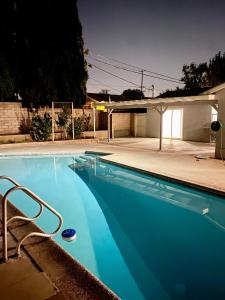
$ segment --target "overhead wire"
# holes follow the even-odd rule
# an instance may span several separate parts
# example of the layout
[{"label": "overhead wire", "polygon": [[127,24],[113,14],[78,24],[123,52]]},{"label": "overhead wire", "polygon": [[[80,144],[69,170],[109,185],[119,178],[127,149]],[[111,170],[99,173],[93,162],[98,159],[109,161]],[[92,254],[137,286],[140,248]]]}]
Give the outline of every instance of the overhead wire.
[{"label": "overhead wire", "polygon": [[140,87],[140,85],[130,81],[117,75],[103,69],[93,64],[89,64],[92,66],[99,70],[100,70],[105,73],[115,77],[116,78],[117,78],[125,82],[132,84],[133,86]]},{"label": "overhead wire", "polygon": [[111,90],[118,91],[116,92],[121,92],[121,91],[115,88],[114,88],[111,86],[100,81],[89,76],[89,80],[90,79],[94,81],[103,85],[103,86],[111,88]]},{"label": "overhead wire", "polygon": [[[139,72],[143,71],[149,73],[157,75],[163,77],[171,79],[175,81],[178,81],[178,83],[183,84],[183,82],[181,80],[171,76],[160,73],[154,72],[147,69],[143,69],[143,68],[132,65],[117,59],[111,58],[101,55],[98,54],[94,55],[92,51],[89,55],[91,57],[96,59],[98,59],[94,57],[97,56],[98,56],[108,60],[114,61],[121,64],[134,68],[138,70],[139,70]],[[147,76],[146,73],[145,76]]]},{"label": "overhead wire", "polygon": [[[97,59],[92,57],[92,59],[96,61],[113,67],[119,69],[129,72],[135,73],[137,74],[141,74],[141,71],[136,71],[132,70],[116,65],[114,65],[110,63]],[[145,76],[157,79],[166,81],[175,83],[179,84],[183,83],[182,82],[175,80],[171,79],[163,78],[157,76],[151,75],[147,75],[149,74],[144,73],[144,77]],[[147,70],[141,70],[144,72]]]}]

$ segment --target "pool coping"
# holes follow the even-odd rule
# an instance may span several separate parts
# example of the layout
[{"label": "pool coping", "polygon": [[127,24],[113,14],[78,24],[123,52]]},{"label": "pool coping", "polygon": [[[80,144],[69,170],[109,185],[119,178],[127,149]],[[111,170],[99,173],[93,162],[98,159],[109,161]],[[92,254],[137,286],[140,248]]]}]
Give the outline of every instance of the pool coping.
[{"label": "pool coping", "polygon": [[[82,283],[81,284],[82,288],[88,287],[90,289],[90,293],[100,295],[105,298],[98,298],[101,299],[112,300],[116,300],[120,299],[114,292],[84,266],[71,255],[64,250],[57,242],[50,238],[35,238],[31,238],[21,247],[27,254],[33,262],[37,266],[48,275],[51,280],[67,299],[87,299],[85,298],[73,298],[68,295],[68,290],[64,288],[62,283],[58,287],[58,281],[55,275],[55,270],[63,268],[67,274],[71,283],[78,279],[78,284]],[[17,241],[21,239],[25,235],[32,231],[45,232],[33,222],[22,222],[20,221],[8,227],[8,230]],[[54,267],[52,262],[51,263],[52,267],[50,272],[46,272],[44,260],[46,261],[45,255],[42,255],[40,250],[42,249],[46,250],[47,246],[47,250],[46,255],[48,255],[47,259],[49,262],[49,251],[58,258],[55,262]],[[21,215],[27,217],[23,212],[10,202],[8,202],[8,214],[11,218],[12,215]],[[19,223],[21,224],[25,223],[27,227],[23,229],[21,235],[21,226],[15,227],[12,226]],[[35,246],[30,242],[30,240],[35,241]],[[66,282],[64,287],[68,287],[68,282]],[[0,199],[2,196],[0,193]]]},{"label": "pool coping", "polygon": [[[111,155],[114,153],[110,153],[106,154],[106,152],[104,158],[102,157],[98,157],[98,160],[108,163],[113,164],[122,168],[123,168],[135,171],[143,174],[152,176],[161,179],[174,183],[175,183],[188,187],[204,191],[215,195],[215,194],[222,197],[225,197],[225,191],[223,190],[215,189],[211,187],[209,187],[205,185],[198,184],[191,181],[186,181],[179,178],[173,177],[163,174],[150,171],[140,168],[132,166],[112,160],[108,157],[106,156]],[[94,154],[98,153],[94,151],[88,151],[84,153]]]}]

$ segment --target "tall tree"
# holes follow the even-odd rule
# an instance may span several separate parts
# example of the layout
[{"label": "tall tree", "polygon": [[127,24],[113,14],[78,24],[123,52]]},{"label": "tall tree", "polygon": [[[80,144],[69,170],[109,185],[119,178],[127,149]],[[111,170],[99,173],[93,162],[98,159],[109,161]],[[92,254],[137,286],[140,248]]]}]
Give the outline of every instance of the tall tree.
[{"label": "tall tree", "polygon": [[209,85],[214,86],[219,84],[225,82],[225,51],[222,55],[221,52],[219,52],[211,59],[210,60],[208,66],[208,79]]},{"label": "tall tree", "polygon": [[[86,88],[87,72],[83,52],[82,28],[79,20],[76,0],[12,0],[1,0],[1,1],[10,3],[13,8],[13,13],[15,13],[16,26],[14,31],[14,35],[16,40],[16,51],[10,61],[10,65],[15,75],[17,89],[25,102],[32,102],[38,104],[49,102],[53,100],[64,101],[74,101],[75,104],[80,105],[86,100]],[[6,27],[9,27],[6,21]]]},{"label": "tall tree", "polygon": [[0,99],[3,100],[9,98],[13,98],[13,96],[16,91],[16,80],[15,76],[16,58],[16,20],[15,5],[14,1],[10,0],[6,1],[7,0],[2,0],[0,3],[0,39],[1,43],[0,52]]}]

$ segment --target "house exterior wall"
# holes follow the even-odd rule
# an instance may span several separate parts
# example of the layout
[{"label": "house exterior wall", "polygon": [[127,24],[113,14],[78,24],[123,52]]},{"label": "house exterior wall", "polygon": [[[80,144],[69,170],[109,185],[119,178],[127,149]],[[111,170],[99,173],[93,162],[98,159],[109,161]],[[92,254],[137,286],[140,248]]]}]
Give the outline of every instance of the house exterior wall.
[{"label": "house exterior wall", "polygon": [[130,136],[131,132],[131,127],[132,122],[131,113],[112,113],[112,126],[113,138],[122,137]]},{"label": "house exterior wall", "polygon": [[[190,141],[203,142],[209,142],[210,138],[209,129],[211,121],[211,105],[206,105],[200,104],[202,105],[186,105],[182,107],[171,107],[171,109],[183,109],[183,121],[182,140]],[[160,132],[160,119],[159,114],[156,110],[148,109],[146,116],[146,137],[159,138]]]},{"label": "house exterior wall", "polygon": [[[218,120],[222,121],[223,124],[222,133],[220,129],[220,131],[216,133],[216,142],[215,157],[217,158],[221,158],[225,159],[225,90],[221,90],[223,91],[217,93],[216,96],[218,100]],[[221,140],[222,137],[222,142]]]},{"label": "house exterior wall", "polygon": [[133,135],[136,137],[146,137],[146,114],[134,114],[134,128]]},{"label": "house exterior wall", "polygon": [[211,113],[212,109],[210,105],[204,105],[200,104],[198,105],[190,105],[184,106],[183,111],[183,140],[187,141],[206,142],[210,142],[210,132],[209,130],[211,122]]},{"label": "house exterior wall", "polygon": [[146,115],[146,137],[159,138],[160,132],[160,118],[159,114],[156,110],[150,109],[148,109]]}]

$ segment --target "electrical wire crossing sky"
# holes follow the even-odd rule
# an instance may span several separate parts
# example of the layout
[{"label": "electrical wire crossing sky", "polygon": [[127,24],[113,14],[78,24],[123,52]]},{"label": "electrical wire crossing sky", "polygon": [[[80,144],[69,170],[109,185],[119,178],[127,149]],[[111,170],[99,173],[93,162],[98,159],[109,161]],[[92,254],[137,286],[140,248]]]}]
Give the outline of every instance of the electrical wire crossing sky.
[{"label": "electrical wire crossing sky", "polygon": [[182,76],[182,68],[184,64],[207,62],[218,52],[225,52],[225,20],[224,16],[225,6],[225,0],[188,0],[184,1],[172,0],[159,0],[155,1],[145,0],[134,1],[134,0],[113,1],[101,0],[90,1],[86,0],[78,0],[78,6],[80,18],[83,28],[85,47],[89,49],[89,53],[86,57],[89,67],[88,92],[99,92],[103,89],[107,89],[112,94],[120,94],[124,90],[130,88],[140,88],[143,71],[143,91],[147,97],[151,95],[151,88],[154,84],[156,94],[166,90],[184,86],[180,80]]}]

